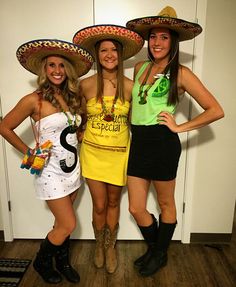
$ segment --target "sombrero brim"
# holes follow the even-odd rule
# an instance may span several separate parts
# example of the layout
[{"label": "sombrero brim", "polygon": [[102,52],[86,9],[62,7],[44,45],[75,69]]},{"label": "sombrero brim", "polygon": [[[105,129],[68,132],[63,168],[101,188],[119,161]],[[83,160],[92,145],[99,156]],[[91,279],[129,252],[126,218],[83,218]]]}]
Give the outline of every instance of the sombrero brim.
[{"label": "sombrero brim", "polygon": [[153,16],[151,17],[146,17],[138,18],[131,20],[126,23],[126,27],[138,33],[146,40],[148,40],[150,29],[157,28],[167,28],[174,31],[178,33],[179,37],[179,41],[183,41],[192,39],[198,35],[202,32],[202,29],[200,25],[196,23],[189,22],[181,19],[169,17],[157,16]]},{"label": "sombrero brim", "polygon": [[73,39],[73,43],[80,45],[85,48],[95,57],[95,46],[98,41],[105,40],[115,40],[121,43],[123,47],[123,61],[135,55],[140,51],[144,44],[144,40],[140,35],[135,32],[130,30],[125,27],[114,25],[95,25],[88,27],[84,28],[75,33]]},{"label": "sombrero brim", "polygon": [[22,66],[29,71],[39,76],[39,74],[41,67],[41,63],[44,58],[51,55],[57,55],[61,56],[65,58],[74,66],[77,76],[79,77],[87,73],[93,64],[94,60],[91,54],[86,50],[72,43],[60,40],[54,39],[53,40],[49,39],[41,39],[37,40],[34,40],[23,44],[17,49],[16,54],[17,58]]}]

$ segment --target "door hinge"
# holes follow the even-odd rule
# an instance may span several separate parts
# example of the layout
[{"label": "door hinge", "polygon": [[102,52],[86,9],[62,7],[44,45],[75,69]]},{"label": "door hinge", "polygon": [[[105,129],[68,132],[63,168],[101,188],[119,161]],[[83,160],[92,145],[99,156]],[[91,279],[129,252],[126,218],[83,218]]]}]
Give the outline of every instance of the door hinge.
[{"label": "door hinge", "polygon": [[183,211],[181,212],[185,213],[185,201],[183,204]]},{"label": "door hinge", "polygon": [[11,203],[12,202],[8,201],[8,209],[10,213],[11,211]]}]

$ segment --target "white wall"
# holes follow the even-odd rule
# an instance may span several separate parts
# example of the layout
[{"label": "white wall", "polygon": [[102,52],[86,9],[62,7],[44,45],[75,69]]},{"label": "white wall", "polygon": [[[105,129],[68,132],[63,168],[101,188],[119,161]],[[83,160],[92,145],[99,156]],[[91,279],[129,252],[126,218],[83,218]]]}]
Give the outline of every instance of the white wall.
[{"label": "white wall", "polygon": [[203,128],[199,136],[195,170],[194,189],[192,212],[193,215],[191,232],[200,233],[231,233],[235,202],[236,190],[236,139],[235,126],[236,122],[235,117],[236,98],[235,93],[235,68],[236,64],[235,55],[236,38],[235,36],[236,20],[235,16],[236,6],[236,0],[208,0],[205,35],[205,44],[203,58],[203,67],[202,80],[223,106],[225,113],[225,118],[211,125],[211,128]]},{"label": "white wall", "polygon": [[[173,0],[160,0],[157,5],[156,0],[138,0],[120,1],[115,2],[110,5],[110,0],[74,0],[64,3],[53,0],[49,2],[45,0],[36,3],[29,0],[21,0],[19,5],[16,0],[1,0],[0,20],[5,28],[0,31],[2,40],[5,44],[0,50],[1,65],[0,70],[0,82],[2,103],[4,115],[24,94],[32,91],[35,86],[36,77],[22,68],[16,59],[15,54],[17,47],[25,41],[40,37],[52,37],[70,40],[75,32],[82,27],[100,23],[114,23],[124,25],[130,18],[152,14],[154,10],[160,10],[167,4],[174,5],[180,17],[187,15],[190,21],[195,18],[197,0],[183,0],[177,3]],[[3,221],[5,227],[9,227],[12,221],[13,236],[9,233],[8,240],[15,238],[40,238],[45,235],[52,224],[52,217],[45,203],[36,199],[33,190],[33,177],[29,176],[28,172],[18,169],[21,156],[13,147],[6,143],[6,160],[5,165],[8,172],[9,186],[4,194],[9,190],[9,197],[12,207],[10,215],[6,208],[7,200],[2,206],[6,211],[2,210],[4,216]],[[91,200],[87,185],[80,190],[75,206],[78,219],[76,231],[72,234],[76,238],[93,238],[91,222]],[[135,239],[140,238],[140,233],[128,211],[127,189],[124,189],[121,205],[119,239]],[[185,173],[186,144],[183,144],[183,152],[180,160],[176,190],[176,202],[178,214],[178,225],[175,231],[174,238],[181,239],[182,229],[182,216]],[[25,120],[16,131],[30,147],[33,143],[33,136],[29,120]],[[191,67],[192,57],[185,57],[193,52],[194,41],[189,41],[181,44],[181,53],[184,57],[184,63]],[[132,77],[134,63],[139,59],[146,58],[146,50],[142,49],[141,53],[125,62],[125,71],[128,77]],[[189,107],[187,97],[181,104],[185,112],[176,117],[181,121],[185,120]],[[148,200],[148,209],[156,213],[157,207],[151,190]],[[187,133],[181,133],[180,138],[183,143],[187,141]],[[43,21],[37,21],[36,10],[38,14],[43,14]],[[10,78],[12,85],[7,85]],[[0,187],[5,181],[1,180]],[[56,6],[56,16],[54,17],[55,8]],[[106,13],[103,12],[106,6]],[[2,171],[0,176],[2,180]]]},{"label": "white wall", "polygon": [[[202,129],[199,133],[198,147],[196,149],[196,164],[194,167],[194,178],[192,181],[193,195],[191,209],[192,214],[191,227],[191,232],[204,233],[230,233],[232,229],[233,216],[235,200],[235,194],[236,178],[235,174],[236,166],[236,144],[234,112],[236,104],[236,98],[234,94],[233,86],[235,61],[234,54],[236,43],[235,34],[236,22],[235,18],[236,4],[236,0],[208,0],[207,17],[206,26],[204,32],[205,40],[205,44],[203,56],[203,64],[201,78],[223,106],[226,115],[224,119],[210,126]],[[15,51],[15,47],[11,48],[13,42],[16,47],[16,40],[9,35],[6,23],[2,23],[1,28],[1,33],[8,42],[4,44]],[[35,11],[35,15],[27,15],[29,21],[28,25],[33,25],[33,21],[43,21],[43,11],[48,8],[45,5],[40,12]],[[3,1],[8,5],[12,5],[12,9],[16,9],[15,4],[19,4],[18,0]],[[1,64],[7,65],[9,61],[14,61],[15,59],[1,59]],[[32,35],[27,35],[26,42],[29,38],[33,39],[37,32],[32,30]],[[73,27],[79,28],[80,19],[77,19],[77,26],[73,20]],[[70,39],[72,35],[61,35],[60,33],[61,38]],[[52,12],[52,21],[57,16],[56,10]],[[11,15],[9,15],[9,23],[15,23],[16,19],[11,19]],[[2,216],[0,217],[0,230],[3,229]],[[5,103],[5,110],[9,110],[11,106]],[[63,23],[64,19],[59,20],[57,19],[56,23]],[[73,3],[75,0],[69,0],[67,4]],[[199,0],[199,5],[206,0]],[[9,73],[8,78],[10,84],[11,78]],[[47,36],[47,30],[43,31]],[[22,70],[19,66],[22,78]],[[24,94],[23,88],[20,94]],[[0,203],[0,215],[2,211]],[[23,78],[18,81],[24,82]],[[23,28],[27,29],[27,25]]]}]

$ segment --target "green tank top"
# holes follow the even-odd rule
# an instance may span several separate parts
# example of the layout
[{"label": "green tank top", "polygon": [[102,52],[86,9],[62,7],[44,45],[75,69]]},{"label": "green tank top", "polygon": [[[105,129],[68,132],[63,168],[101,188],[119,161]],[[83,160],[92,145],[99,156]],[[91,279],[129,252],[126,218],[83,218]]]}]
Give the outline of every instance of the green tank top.
[{"label": "green tank top", "polygon": [[[157,117],[160,112],[165,111],[170,112],[168,113],[174,114],[176,105],[167,105],[168,98],[169,82],[168,80],[162,76],[159,77],[149,89],[147,93],[146,102],[145,104],[140,104],[141,97],[139,96],[139,92],[141,84],[139,83],[139,79],[142,74],[150,62],[149,60],[142,65],[135,78],[135,81],[132,92],[132,106],[131,123],[134,125],[154,125],[158,124],[158,119]],[[163,81],[168,81],[164,85],[168,87],[164,89],[161,88]],[[146,84],[148,85],[144,85],[143,90],[146,90],[150,85]]]}]

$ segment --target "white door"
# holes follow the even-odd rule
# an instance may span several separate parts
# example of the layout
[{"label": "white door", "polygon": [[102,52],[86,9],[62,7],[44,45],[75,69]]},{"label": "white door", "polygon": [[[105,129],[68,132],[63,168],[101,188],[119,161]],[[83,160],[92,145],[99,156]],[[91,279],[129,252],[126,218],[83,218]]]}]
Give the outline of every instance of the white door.
[{"label": "white door", "polygon": [[[115,24],[124,25],[129,19],[152,15],[157,15],[159,11],[167,5],[173,6],[176,10],[178,17],[191,21],[195,21],[195,17],[197,0],[166,1],[146,0],[123,0],[117,1],[103,0],[86,1],[78,0],[71,0],[60,5],[54,0],[50,1],[42,0],[39,4],[48,8],[41,11],[44,15],[41,21],[35,14],[38,7],[29,0],[20,1],[19,7],[15,7],[11,1],[3,0],[0,16],[2,27],[8,27],[0,32],[2,41],[5,45],[1,49],[0,83],[2,88],[2,107],[4,116],[11,109],[22,96],[32,91],[35,86],[35,77],[21,67],[15,56],[15,52],[19,45],[30,40],[40,38],[55,38],[71,41],[74,33],[83,27],[95,24]],[[33,183],[33,178],[28,171],[19,169],[22,156],[6,143],[6,154],[8,166],[9,188],[11,207],[13,238],[43,238],[53,224],[51,215],[44,202],[35,199]],[[91,223],[91,199],[86,184],[81,190],[76,203],[78,219],[78,226],[73,235],[74,238],[87,239],[94,238]],[[187,142],[187,133],[181,133],[180,137],[182,144],[182,153],[179,165],[176,190],[176,200],[178,216],[178,224],[173,239],[181,240],[182,227],[184,188],[186,168]],[[122,197],[121,208],[119,239],[138,239],[142,237],[128,211],[128,203],[127,190],[125,189]],[[194,41],[181,42],[181,62],[191,68]],[[146,46],[137,56],[125,62],[125,74],[132,79],[134,63],[141,59],[146,59]],[[16,130],[29,144],[33,142],[33,137],[28,120]],[[176,121],[182,122],[189,116],[189,100],[187,94],[181,105],[184,105],[184,113],[178,113]],[[148,200],[148,206],[150,211],[157,214],[157,209],[154,192],[152,188]],[[10,15],[16,21],[11,21]],[[93,73],[92,69],[89,74]]]}]

